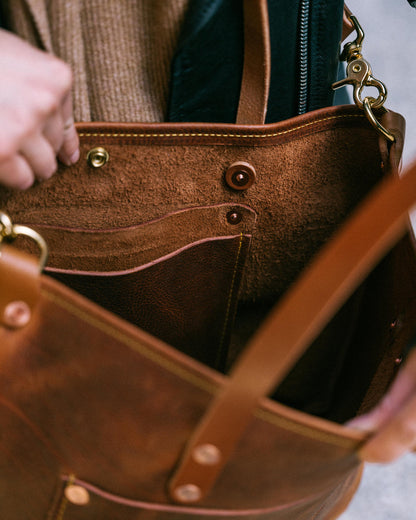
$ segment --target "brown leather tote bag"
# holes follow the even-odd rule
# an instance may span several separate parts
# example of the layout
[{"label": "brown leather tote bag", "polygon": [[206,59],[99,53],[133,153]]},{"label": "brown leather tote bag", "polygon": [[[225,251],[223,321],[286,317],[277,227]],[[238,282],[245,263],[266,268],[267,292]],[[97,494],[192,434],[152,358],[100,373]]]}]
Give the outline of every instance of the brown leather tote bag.
[{"label": "brown leather tote bag", "polygon": [[[409,233],[380,261],[407,228],[407,211],[416,200],[416,167],[400,179],[396,174],[401,145],[401,117],[387,112],[382,124],[395,134],[396,142],[388,147],[357,107],[330,107],[272,125],[262,125],[267,94],[267,60],[246,60],[237,124],[78,124],[83,159],[75,166],[61,169],[55,177],[22,193],[0,189],[0,205],[12,219],[3,214],[0,257],[0,513],[5,520],[89,520],[169,520],[205,518],[234,519],[319,520],[335,518],[347,504],[358,483],[361,465],[355,453],[365,436],[338,423],[375,404],[394,377],[397,365],[416,328],[414,251]],[[269,397],[294,373],[297,381],[307,367],[341,351],[344,359],[334,387],[331,412],[323,419],[284,405]],[[264,30],[247,56],[267,55],[265,2],[246,2],[254,10],[247,19]],[[380,188],[311,264],[311,259],[359,203],[381,181]],[[44,272],[41,276],[30,235],[44,250],[43,235],[51,253]],[[269,315],[270,303],[252,320],[245,311],[251,302],[278,300],[278,305]],[[236,362],[234,352],[256,327]]]},{"label": "brown leather tote bag", "polygon": [[[0,376],[0,489],[2,518],[10,520],[30,519],[79,520],[97,518],[113,520],[205,518],[292,519],[334,519],[347,504],[358,483],[361,463],[355,454],[365,435],[334,423],[289,408],[266,398],[355,286],[407,226],[407,210],[416,200],[416,165],[403,179],[391,178],[309,268],[263,324],[228,377],[223,376],[101,308],[47,276],[40,276],[36,258],[3,243],[0,258],[1,365]],[[367,282],[367,299],[373,306],[367,308],[356,340],[362,352],[357,361],[370,367],[364,406],[375,401],[392,375],[394,363],[415,328],[414,253],[405,239],[387,256]],[[345,381],[344,393],[355,394],[362,379]],[[24,226],[9,226],[9,237],[28,233],[39,239]]]}]

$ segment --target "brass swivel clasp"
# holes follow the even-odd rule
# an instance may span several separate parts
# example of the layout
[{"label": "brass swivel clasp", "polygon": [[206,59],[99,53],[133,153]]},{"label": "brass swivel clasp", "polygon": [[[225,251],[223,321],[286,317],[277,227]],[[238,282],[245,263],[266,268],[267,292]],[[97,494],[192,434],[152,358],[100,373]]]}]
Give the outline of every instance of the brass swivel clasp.
[{"label": "brass swivel clasp", "polygon": [[19,235],[26,236],[34,240],[38,247],[40,252],[39,265],[40,271],[42,271],[47,262],[48,254],[48,248],[46,243],[42,236],[33,229],[23,225],[13,224],[9,216],[0,210],[0,247],[3,241],[11,242],[15,240]]},{"label": "brass swivel clasp", "polygon": [[[348,84],[354,85],[353,98],[357,106],[365,112],[371,124],[387,139],[391,142],[395,141],[394,135],[381,124],[376,117],[373,111],[382,108],[387,98],[387,90],[384,83],[374,77],[372,71],[370,64],[362,57],[362,46],[365,34],[356,17],[350,14],[350,19],[353,25],[357,35],[354,41],[346,43],[340,57],[342,60],[347,62],[346,77],[332,85],[333,90]],[[378,93],[377,97],[364,95],[364,89],[368,87],[373,87],[377,89]]]},{"label": "brass swivel clasp", "polygon": [[364,105],[363,91],[365,87],[375,87],[378,91],[378,98],[371,97],[371,108],[376,109],[382,107],[387,97],[387,91],[385,86],[381,81],[374,78],[370,64],[362,57],[354,59],[348,63],[346,72],[347,77],[333,84],[334,89],[340,88],[346,84],[350,84],[354,85],[353,96],[355,102],[359,108],[363,109]]}]

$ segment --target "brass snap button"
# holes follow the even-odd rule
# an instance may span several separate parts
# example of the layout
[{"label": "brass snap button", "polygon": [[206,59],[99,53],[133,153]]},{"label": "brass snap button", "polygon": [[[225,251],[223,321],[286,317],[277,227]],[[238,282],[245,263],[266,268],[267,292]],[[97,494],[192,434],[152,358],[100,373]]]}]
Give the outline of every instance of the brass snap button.
[{"label": "brass snap button", "polygon": [[225,181],[227,185],[231,188],[235,190],[241,191],[246,190],[252,186],[255,181],[256,175],[255,168],[248,163],[244,162],[237,162],[230,165],[225,174]]},{"label": "brass snap button", "polygon": [[94,168],[99,168],[103,166],[107,163],[109,159],[109,155],[106,149],[102,147],[97,147],[90,150],[87,155],[87,161],[89,165]]}]

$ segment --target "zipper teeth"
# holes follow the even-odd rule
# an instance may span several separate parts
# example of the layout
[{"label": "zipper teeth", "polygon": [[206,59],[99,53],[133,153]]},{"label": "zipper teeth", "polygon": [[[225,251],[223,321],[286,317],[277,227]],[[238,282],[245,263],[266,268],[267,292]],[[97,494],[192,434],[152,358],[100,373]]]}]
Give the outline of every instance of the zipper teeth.
[{"label": "zipper teeth", "polygon": [[298,114],[302,114],[306,112],[307,108],[308,78],[308,38],[309,22],[310,0],[301,0],[300,11],[299,49],[299,68],[300,72],[299,79],[299,91]]}]

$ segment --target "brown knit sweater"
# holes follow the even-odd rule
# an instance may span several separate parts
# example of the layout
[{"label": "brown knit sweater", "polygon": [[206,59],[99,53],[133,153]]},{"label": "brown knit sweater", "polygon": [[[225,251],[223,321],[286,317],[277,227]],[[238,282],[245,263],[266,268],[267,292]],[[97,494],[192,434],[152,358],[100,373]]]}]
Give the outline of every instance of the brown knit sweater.
[{"label": "brown knit sweater", "polygon": [[165,120],[169,87],[170,67],[188,0],[6,0],[10,28],[15,32],[35,45],[57,55],[71,65],[74,76],[74,112],[76,121],[122,121],[155,122]]}]

